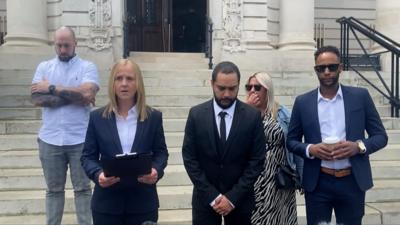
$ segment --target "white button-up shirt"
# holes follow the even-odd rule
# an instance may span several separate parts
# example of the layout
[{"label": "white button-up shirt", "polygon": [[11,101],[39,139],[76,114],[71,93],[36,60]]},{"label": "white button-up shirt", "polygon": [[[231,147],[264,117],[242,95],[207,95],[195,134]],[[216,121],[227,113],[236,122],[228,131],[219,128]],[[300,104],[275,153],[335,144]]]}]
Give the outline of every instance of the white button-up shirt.
[{"label": "white button-up shirt", "polygon": [[114,108],[114,112],[116,116],[116,124],[120,141],[123,152],[124,153],[130,153],[134,142],[137,128],[137,126],[138,114],[137,109],[135,104],[128,112],[128,116],[125,118],[119,115],[115,109]]},{"label": "white button-up shirt", "polygon": [[228,109],[222,109],[216,102],[214,98],[213,103],[214,111],[217,128],[220,137],[220,124],[221,118],[219,115],[220,112],[223,111],[227,113],[225,116],[226,134],[226,138],[228,139],[230,131],[232,124],[234,113],[236,104],[236,100]]},{"label": "white button-up shirt", "polygon": [[[343,96],[342,90],[339,84],[339,88],[334,98],[330,99],[325,98],[320,94],[320,90],[318,88],[318,116],[322,140],[328,137],[336,137],[340,140],[346,140],[345,114]],[[333,169],[340,169],[347,168],[351,166],[349,159],[345,159],[328,161],[322,160],[320,166]]]},{"label": "white button-up shirt", "polygon": [[[90,106],[80,106],[71,104],[60,107],[53,108],[47,107],[42,107],[42,126],[39,132],[39,138],[49,144],[60,146],[84,143],[89,118],[90,110]],[[39,64],[35,73],[32,83],[37,83],[47,79],[51,85],[59,85],[65,87],[77,87],[84,83],[90,82],[99,86],[99,78],[96,66],[91,62],[80,59],[78,56],[76,56],[68,62],[62,62],[56,57],[48,61],[45,61]]]}]

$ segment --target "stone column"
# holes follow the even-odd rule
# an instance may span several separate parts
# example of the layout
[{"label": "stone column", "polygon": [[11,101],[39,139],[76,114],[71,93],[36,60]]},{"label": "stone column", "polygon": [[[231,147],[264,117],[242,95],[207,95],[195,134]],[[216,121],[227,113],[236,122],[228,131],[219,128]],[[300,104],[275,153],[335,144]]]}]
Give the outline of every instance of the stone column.
[{"label": "stone column", "polygon": [[[384,35],[393,40],[400,43],[400,13],[399,15],[400,7],[400,0],[376,0],[376,24],[375,29]],[[391,67],[391,54],[381,54],[381,66],[383,71],[390,71]],[[375,43],[372,47],[372,52],[376,53],[384,51],[386,50],[379,45]]]},{"label": "stone column", "polygon": [[48,45],[47,15],[47,0],[7,0],[7,34],[5,37],[5,46],[39,46]]},{"label": "stone column", "polygon": [[375,29],[386,36],[397,42],[400,42],[400,13],[399,15],[400,9],[400,1],[396,0],[376,0],[376,24]]},{"label": "stone column", "polygon": [[315,42],[313,38],[314,32],[314,0],[280,0],[280,37],[278,46],[280,50],[315,50]]}]

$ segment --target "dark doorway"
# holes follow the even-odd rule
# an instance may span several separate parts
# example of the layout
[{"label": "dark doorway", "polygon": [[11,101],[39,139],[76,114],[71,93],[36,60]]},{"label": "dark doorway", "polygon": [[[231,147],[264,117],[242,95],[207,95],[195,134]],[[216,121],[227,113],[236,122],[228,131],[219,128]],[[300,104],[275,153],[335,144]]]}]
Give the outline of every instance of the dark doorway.
[{"label": "dark doorway", "polygon": [[205,44],[207,9],[207,0],[126,0],[126,17],[124,26],[124,52],[137,51],[168,52],[168,51],[179,52],[204,52]]},{"label": "dark doorway", "polygon": [[170,40],[166,32],[166,21],[163,19],[168,18],[168,1],[162,0],[126,0],[127,14],[125,28],[127,35],[126,42],[126,47],[131,51],[143,51],[162,52],[167,51],[168,44]]},{"label": "dark doorway", "polygon": [[206,0],[173,0],[172,8],[173,14],[173,50],[176,52],[204,52],[205,44],[206,27],[207,9],[206,11],[207,4]]}]

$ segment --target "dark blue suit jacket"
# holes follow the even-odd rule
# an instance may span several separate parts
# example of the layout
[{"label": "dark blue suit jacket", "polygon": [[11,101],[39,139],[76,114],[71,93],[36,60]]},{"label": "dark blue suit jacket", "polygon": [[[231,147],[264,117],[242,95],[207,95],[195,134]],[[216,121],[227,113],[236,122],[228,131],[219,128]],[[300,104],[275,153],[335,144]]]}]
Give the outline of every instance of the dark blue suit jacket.
[{"label": "dark blue suit jacket", "polygon": [[[367,148],[366,154],[357,154],[350,158],[352,168],[352,172],[358,185],[361,190],[365,191],[373,186],[369,155],[382,148],[387,145],[387,135],[374,104],[367,90],[362,88],[350,87],[341,85],[343,95],[345,114],[346,140],[351,141],[362,140]],[[306,158],[306,147],[310,144],[321,143],[321,135],[318,117],[318,108],[317,104],[318,88],[296,98],[293,108],[287,139],[287,149],[304,158],[303,183],[304,189],[310,192],[314,190],[317,184],[320,172],[321,160],[317,158],[312,159]],[[365,131],[367,132],[368,138],[365,137]],[[301,140],[304,136],[304,142]]]},{"label": "dark blue suit jacket", "polygon": [[[91,204],[92,210],[102,213],[116,214],[129,213],[147,212],[155,210],[159,207],[158,197],[155,184],[151,185],[140,183],[135,179],[124,180],[107,188],[102,188],[98,183],[98,177],[102,169],[98,159],[103,158],[112,158],[117,154],[122,154],[123,152],[119,138],[114,114],[109,118],[101,117],[105,108],[100,108],[91,113],[84,147],[81,159],[82,165],[88,177],[96,184],[93,195]],[[168,155],[162,123],[162,113],[148,107],[149,117],[142,122],[138,118],[137,128],[135,137],[131,152],[145,153],[152,152],[153,156],[152,167],[156,169],[158,173],[158,180],[162,177],[167,163]]]}]

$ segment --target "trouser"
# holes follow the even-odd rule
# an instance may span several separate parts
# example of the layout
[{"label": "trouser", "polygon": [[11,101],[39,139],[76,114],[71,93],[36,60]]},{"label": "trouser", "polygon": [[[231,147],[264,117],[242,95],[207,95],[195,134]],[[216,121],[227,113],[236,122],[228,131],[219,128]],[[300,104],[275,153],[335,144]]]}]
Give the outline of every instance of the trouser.
[{"label": "trouser", "polygon": [[360,190],[352,174],[341,178],[333,176],[321,172],[316,189],[312,192],[305,192],[307,223],[309,225],[317,225],[323,222],[331,222],[332,210],[335,210],[336,223],[343,225],[361,225],[364,212],[365,192]]},{"label": "trouser", "polygon": [[80,159],[82,152],[83,144],[64,146],[57,146],[46,143],[39,139],[38,138],[39,150],[39,155],[41,162],[47,187],[46,194],[46,225],[60,225],[63,216],[65,197],[65,187],[68,165],[70,169],[70,173],[74,194],[75,207],[78,223],[80,225],[91,225],[91,219],[90,203],[91,199],[91,190],[90,181],[87,177],[81,166]]},{"label": "trouser", "polygon": [[222,216],[215,212],[211,206],[210,207],[204,208],[195,208],[195,206],[192,210],[192,213],[193,225],[221,225],[222,223],[222,218],[224,218],[224,224],[227,225],[251,225],[251,212],[245,213],[238,212],[238,211],[234,209],[234,210],[230,212],[227,216]]},{"label": "trouser", "polygon": [[158,219],[158,210],[148,212],[144,213],[128,213],[115,215],[111,214],[96,212],[97,211],[92,211],[94,225],[154,225],[158,224],[156,223]]}]

